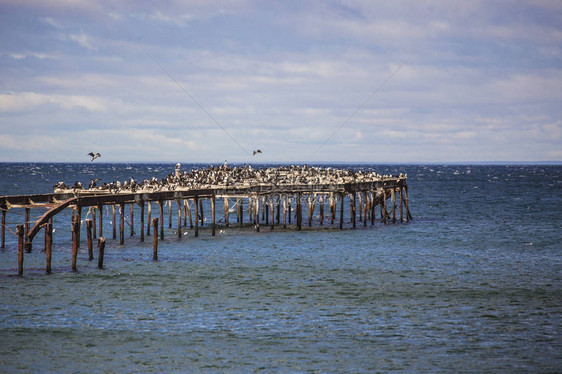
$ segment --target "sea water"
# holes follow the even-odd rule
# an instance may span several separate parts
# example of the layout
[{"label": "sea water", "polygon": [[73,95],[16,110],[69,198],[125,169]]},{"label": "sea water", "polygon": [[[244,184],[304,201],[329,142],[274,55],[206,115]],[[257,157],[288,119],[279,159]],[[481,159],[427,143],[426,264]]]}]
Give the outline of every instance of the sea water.
[{"label": "sea water", "polygon": [[[24,277],[17,277],[17,238],[8,230],[5,249],[0,251],[0,372],[16,372],[255,372],[274,373],[341,372],[368,373],[380,371],[421,372],[558,372],[562,370],[562,166],[551,165],[368,165],[323,165],[368,170],[386,174],[408,173],[409,205],[414,219],[408,223],[384,224],[379,221],[352,229],[346,209],[344,230],[339,230],[339,221],[320,227],[316,211],[312,230],[304,222],[303,230],[262,227],[258,233],[249,225],[243,228],[219,226],[213,238],[207,222],[196,239],[190,229],[177,239],[177,211],[173,213],[173,228],[166,226],[165,240],[159,242],[158,262],[152,260],[152,236],[141,244],[138,231],[131,237],[127,226],[124,246],[111,238],[111,211],[104,212],[104,236],[108,237],[103,271],[97,268],[97,261],[88,261],[84,239],[78,255],[78,272],[71,272],[70,214],[68,210],[54,217],[53,274],[46,275],[42,232],[36,236],[32,253],[25,253]],[[174,164],[92,164],[0,163],[0,196],[50,192],[57,181],[89,183],[90,179],[101,178],[98,183],[134,179],[163,178],[174,170]],[[24,220],[21,208],[8,212],[8,228],[12,230]],[[92,218],[86,207],[81,218]],[[34,219],[44,211],[31,210]],[[183,165],[184,170],[204,165]],[[134,227],[140,222],[137,208]]]}]

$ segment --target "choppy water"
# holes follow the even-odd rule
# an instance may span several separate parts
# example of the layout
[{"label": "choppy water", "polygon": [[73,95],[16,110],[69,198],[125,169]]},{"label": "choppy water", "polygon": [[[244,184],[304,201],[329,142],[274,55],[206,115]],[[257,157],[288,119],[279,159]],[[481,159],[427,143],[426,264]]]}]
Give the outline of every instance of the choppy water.
[{"label": "choppy water", "polygon": [[[35,239],[33,253],[26,253],[24,277],[17,277],[17,241],[11,233],[7,238],[7,249],[0,252],[0,372],[343,372],[366,373],[378,371],[425,372],[554,372],[562,370],[562,166],[471,165],[351,165],[355,168],[373,168],[382,173],[408,173],[410,207],[415,219],[409,223],[352,229],[285,230],[222,228],[214,238],[204,229],[196,239],[191,232],[178,241],[170,228],[159,247],[159,262],[152,262],[152,244],[127,235],[124,247],[108,238],[104,270],[97,269],[97,262],[88,262],[84,244],[80,250],[77,273],[70,272],[71,250],[68,213],[55,217],[53,275],[44,275],[45,255],[41,250],[42,233]],[[58,180],[87,182],[95,176],[104,181],[163,177],[173,170],[173,164],[0,164],[0,194],[47,193]],[[10,228],[24,221],[16,209],[7,214]],[[105,218],[106,237],[111,228]]]}]

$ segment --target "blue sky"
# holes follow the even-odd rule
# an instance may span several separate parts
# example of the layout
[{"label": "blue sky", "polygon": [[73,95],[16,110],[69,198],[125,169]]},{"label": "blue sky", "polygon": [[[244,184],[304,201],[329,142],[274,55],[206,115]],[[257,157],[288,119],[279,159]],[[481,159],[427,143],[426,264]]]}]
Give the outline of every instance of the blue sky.
[{"label": "blue sky", "polygon": [[[101,152],[101,161],[237,162],[373,162],[562,161],[562,2],[549,0],[487,1],[250,1],[166,1],[157,7],[150,1],[121,1],[63,0],[54,1],[0,0],[0,161],[88,161],[87,152]],[[262,154],[251,156],[254,149],[262,149]]]}]

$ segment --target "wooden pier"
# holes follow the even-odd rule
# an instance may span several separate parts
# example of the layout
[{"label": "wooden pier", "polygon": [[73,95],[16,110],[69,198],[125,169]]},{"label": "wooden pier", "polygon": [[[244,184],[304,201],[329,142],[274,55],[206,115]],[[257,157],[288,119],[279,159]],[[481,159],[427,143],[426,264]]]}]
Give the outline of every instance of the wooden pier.
[{"label": "wooden pier", "polygon": [[[349,171],[300,167],[284,168],[270,168],[264,171],[245,167],[232,169],[226,166],[187,173],[179,173],[179,164],[175,174],[170,174],[166,179],[110,185],[85,189],[80,187],[69,188],[63,185],[55,186],[54,193],[11,196],[0,196],[1,224],[1,249],[5,248],[6,218],[11,209],[19,208],[25,211],[23,223],[11,230],[18,236],[18,274],[22,275],[24,251],[31,251],[33,240],[42,228],[45,232],[46,271],[51,272],[51,256],[53,217],[66,209],[71,209],[72,251],[72,269],[76,271],[76,256],[81,243],[83,222],[86,230],[89,259],[93,259],[93,239],[98,238],[98,266],[103,268],[103,256],[105,244],[103,229],[103,206],[111,206],[112,236],[115,241],[119,229],[119,244],[124,245],[126,207],[130,205],[130,237],[139,232],[140,242],[144,241],[146,236],[153,236],[154,260],[157,260],[158,237],[164,239],[165,205],[168,205],[168,225],[172,228],[172,201],[177,209],[177,238],[190,234],[196,238],[199,234],[199,226],[204,224],[203,201],[208,201],[211,207],[210,226],[211,235],[215,235],[218,224],[229,227],[235,224],[241,227],[249,226],[258,231],[264,226],[274,231],[276,226],[301,230],[306,206],[306,225],[312,227],[313,221],[322,226],[335,226],[344,229],[344,207],[349,204],[349,224],[356,229],[358,220],[363,226],[374,225],[376,221],[375,208],[379,207],[380,223],[409,221],[411,216],[408,206],[408,190],[405,175],[383,176],[372,173],[357,173]],[[224,217],[217,223],[216,217],[217,201],[223,205]],[[31,209],[41,209],[45,211],[38,219],[31,221],[30,214]],[[137,232],[135,228],[134,209],[135,204],[140,208]],[[83,208],[89,208],[92,215],[91,219],[82,220]],[[152,211],[152,203],[156,203],[158,210],[156,214]],[[230,213],[236,216],[236,224],[230,217]],[[119,212],[119,223],[116,222],[116,212]],[[316,211],[318,220],[312,220]],[[246,208],[248,216],[243,215]]]}]

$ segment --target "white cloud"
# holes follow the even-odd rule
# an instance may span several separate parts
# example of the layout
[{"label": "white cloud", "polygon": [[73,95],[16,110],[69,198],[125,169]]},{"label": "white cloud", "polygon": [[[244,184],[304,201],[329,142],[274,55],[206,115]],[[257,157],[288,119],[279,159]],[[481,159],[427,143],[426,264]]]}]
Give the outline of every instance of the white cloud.
[{"label": "white cloud", "polygon": [[69,39],[76,42],[83,47],[90,50],[97,50],[98,48],[95,44],[92,37],[89,36],[82,32],[78,33],[80,34],[70,34],[66,37]]},{"label": "white cloud", "polygon": [[52,95],[28,92],[13,94],[0,94],[0,112],[24,112],[32,110],[37,107],[42,105],[51,104],[58,106],[63,109],[83,108],[93,112],[106,111],[110,100],[104,98],[72,95]]}]

